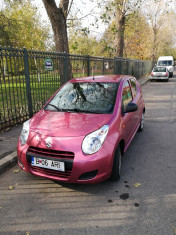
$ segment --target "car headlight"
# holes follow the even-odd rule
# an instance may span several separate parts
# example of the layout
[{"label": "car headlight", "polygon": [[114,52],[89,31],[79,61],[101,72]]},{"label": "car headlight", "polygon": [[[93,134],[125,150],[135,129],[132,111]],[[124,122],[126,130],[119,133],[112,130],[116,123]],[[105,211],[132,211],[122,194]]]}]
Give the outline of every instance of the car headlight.
[{"label": "car headlight", "polygon": [[87,135],[84,139],[82,145],[82,151],[86,154],[92,154],[98,151],[99,151],[99,150],[104,142],[109,130],[109,126],[108,125],[104,125],[104,126],[97,130]]},{"label": "car headlight", "polygon": [[23,123],[23,127],[21,132],[20,139],[22,145],[26,144],[29,134],[29,130],[30,118],[29,120]]}]

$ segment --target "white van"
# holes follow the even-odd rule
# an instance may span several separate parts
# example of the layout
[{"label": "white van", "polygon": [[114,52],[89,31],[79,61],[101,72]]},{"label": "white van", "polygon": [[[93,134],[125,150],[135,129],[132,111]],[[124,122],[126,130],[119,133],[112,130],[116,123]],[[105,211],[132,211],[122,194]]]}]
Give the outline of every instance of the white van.
[{"label": "white van", "polygon": [[169,76],[171,77],[173,76],[174,66],[175,64],[173,56],[161,56],[158,58],[157,65],[158,66],[166,67],[167,68],[169,72]]}]

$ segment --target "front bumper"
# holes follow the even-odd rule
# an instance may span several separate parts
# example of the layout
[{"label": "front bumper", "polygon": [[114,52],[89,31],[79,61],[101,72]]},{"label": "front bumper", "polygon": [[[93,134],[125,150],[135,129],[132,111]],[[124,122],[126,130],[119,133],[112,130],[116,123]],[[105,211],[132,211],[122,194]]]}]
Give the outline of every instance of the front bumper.
[{"label": "front bumper", "polygon": [[[83,137],[75,137],[71,140],[68,138],[50,137],[53,144],[52,150],[46,148],[44,138],[35,134],[29,138],[32,141],[28,141],[23,147],[19,141],[17,149],[18,163],[21,168],[25,171],[37,176],[44,177],[53,180],[62,182],[75,183],[97,183],[105,180],[109,178],[111,174],[114,151],[112,137],[107,138],[100,150],[96,153],[91,155],[87,155],[83,153],[81,148],[81,144],[77,143],[82,143]],[[65,170],[64,172],[37,167],[31,166],[31,156],[41,157],[45,159],[56,160],[64,162],[65,166]],[[43,139],[39,143],[35,142],[39,139]]]}]

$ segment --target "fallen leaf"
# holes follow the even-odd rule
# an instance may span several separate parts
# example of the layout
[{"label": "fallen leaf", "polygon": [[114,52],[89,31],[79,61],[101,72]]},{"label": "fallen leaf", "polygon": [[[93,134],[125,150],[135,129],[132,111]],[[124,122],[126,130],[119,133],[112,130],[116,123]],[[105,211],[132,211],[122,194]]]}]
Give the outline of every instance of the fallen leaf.
[{"label": "fallen leaf", "polygon": [[12,185],[11,185],[7,188],[10,190],[14,190],[15,187]]},{"label": "fallen leaf", "polygon": [[3,207],[0,207],[0,211],[2,208]]},{"label": "fallen leaf", "polygon": [[171,223],[171,227],[174,228],[174,232],[176,235],[176,227],[174,227]]},{"label": "fallen leaf", "polygon": [[13,173],[19,173],[21,171],[19,169],[15,169],[14,171],[13,169]]},{"label": "fallen leaf", "polygon": [[134,187],[138,187],[142,185],[140,183],[136,183],[135,182]]},{"label": "fallen leaf", "polygon": [[28,232],[26,232],[26,235],[30,235],[30,233]]},{"label": "fallen leaf", "polygon": [[15,185],[11,185],[7,188],[10,190],[14,190],[15,188],[18,184],[17,182]]}]

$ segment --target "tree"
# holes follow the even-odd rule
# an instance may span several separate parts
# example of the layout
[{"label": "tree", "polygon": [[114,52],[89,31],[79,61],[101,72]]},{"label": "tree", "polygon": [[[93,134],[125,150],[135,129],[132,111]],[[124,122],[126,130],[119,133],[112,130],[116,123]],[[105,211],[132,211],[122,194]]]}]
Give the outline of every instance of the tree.
[{"label": "tree", "polygon": [[32,6],[30,2],[26,0],[22,1],[18,0],[14,1],[15,0],[6,0],[6,3],[4,9],[1,9],[0,14],[1,25],[0,26],[0,45],[5,46],[17,47],[21,48],[25,47],[28,49],[45,50],[49,37],[49,35],[47,27],[42,25],[40,21],[40,17],[37,13],[37,9]]},{"label": "tree", "polygon": [[[152,30],[153,34],[152,43],[152,47],[151,58],[154,62],[155,61],[158,53],[159,43],[160,45],[159,41],[161,42],[160,38],[161,34],[163,34],[163,29],[165,28],[167,32],[168,25],[167,24],[169,19],[174,19],[170,17],[170,3],[172,2],[165,0],[147,0],[145,3],[145,7],[143,11],[146,18]],[[163,40],[163,37],[164,35],[162,35],[162,40],[164,43],[165,44],[168,39]],[[152,4],[152,8],[151,6]]]},{"label": "tree", "polygon": [[[69,0],[60,0],[60,3],[58,8],[55,1],[56,0],[42,0],[43,2],[49,18],[50,20],[54,35],[55,46],[56,52],[64,52],[69,53],[68,35],[67,32],[67,17],[72,4],[73,0],[71,2],[70,9],[69,6]],[[64,79],[65,81],[63,70],[64,72],[64,66],[63,61],[59,61],[60,73],[60,80],[61,84],[64,83]],[[68,61],[68,70],[67,68],[68,74],[68,79],[71,79],[72,77],[72,70],[70,61]]]},{"label": "tree", "polygon": [[132,16],[133,17],[127,17],[126,22],[126,26],[124,34],[125,41],[124,54],[126,58],[138,59],[145,60],[150,60],[151,49],[152,47],[151,41],[152,35],[152,30],[147,21],[145,17],[139,12],[137,14],[136,12],[136,17]]},{"label": "tree", "polygon": [[[56,52],[65,52],[69,53],[68,39],[67,28],[67,18],[69,11],[69,0],[60,0],[60,3],[58,8],[55,1],[56,0],[42,0],[43,2],[49,18],[50,20],[54,35],[54,37]],[[72,0],[71,3],[73,2]]]},{"label": "tree", "polygon": [[[126,19],[129,15],[132,16],[136,14],[133,14],[137,11],[138,11],[142,4],[142,0],[107,0],[107,4],[105,6],[105,12],[102,16],[101,18],[106,22],[108,22],[114,20],[115,23],[114,24],[112,28],[115,34],[115,40],[116,56],[121,57],[125,56],[124,55],[124,34],[126,26]],[[115,17],[115,21],[114,19]]]}]

